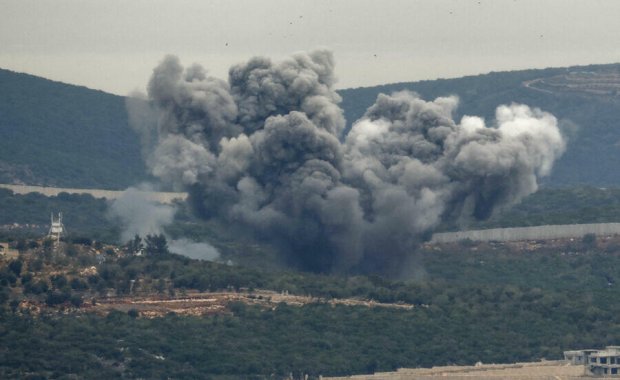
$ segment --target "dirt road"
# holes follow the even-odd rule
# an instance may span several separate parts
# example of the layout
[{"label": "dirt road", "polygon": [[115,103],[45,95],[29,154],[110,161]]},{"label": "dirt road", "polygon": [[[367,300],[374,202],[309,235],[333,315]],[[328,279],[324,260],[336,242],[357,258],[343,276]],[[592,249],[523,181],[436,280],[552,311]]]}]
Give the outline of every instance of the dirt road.
[{"label": "dirt road", "polygon": [[563,361],[542,361],[538,362],[506,364],[479,364],[475,366],[452,366],[412,369],[402,368],[395,372],[376,373],[372,375],[360,375],[345,377],[323,377],[324,380],[416,380],[443,378],[441,379],[461,379],[465,378],[472,379],[500,380],[511,379],[548,380],[584,379],[584,367],[580,365],[570,365]]},{"label": "dirt road", "polygon": [[294,295],[265,290],[258,290],[250,292],[236,292],[232,291],[220,292],[188,292],[179,296],[171,297],[154,295],[144,296],[99,298],[94,305],[85,303],[81,311],[106,314],[113,310],[125,312],[134,309],[143,317],[159,317],[171,312],[181,315],[205,315],[221,313],[226,313],[228,304],[232,302],[240,302],[262,306],[268,308],[273,308],[282,303],[293,306],[301,306],[313,303],[323,303],[333,305],[358,306],[368,307],[391,308],[407,310],[413,309],[413,305],[401,303],[381,303],[370,300],[365,300],[349,298],[345,299],[324,299],[315,297]]}]

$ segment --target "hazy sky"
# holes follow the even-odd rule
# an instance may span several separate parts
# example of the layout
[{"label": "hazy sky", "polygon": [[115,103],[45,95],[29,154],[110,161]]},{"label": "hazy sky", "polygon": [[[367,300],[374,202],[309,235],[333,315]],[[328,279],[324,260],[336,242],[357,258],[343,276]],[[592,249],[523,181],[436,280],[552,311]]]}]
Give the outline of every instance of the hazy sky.
[{"label": "hazy sky", "polygon": [[312,0],[304,1],[282,0],[174,0],[105,0],[99,1],[77,0],[0,0],[0,67],[124,95],[135,89],[144,89],[153,67],[168,53],[177,54],[185,64],[200,63],[214,75],[225,79],[229,66],[255,55],[265,55],[277,59],[294,52],[328,46],[335,54],[340,88],[457,76],[504,70],[620,61],[620,1],[612,0],[536,0],[438,0],[418,1]]}]

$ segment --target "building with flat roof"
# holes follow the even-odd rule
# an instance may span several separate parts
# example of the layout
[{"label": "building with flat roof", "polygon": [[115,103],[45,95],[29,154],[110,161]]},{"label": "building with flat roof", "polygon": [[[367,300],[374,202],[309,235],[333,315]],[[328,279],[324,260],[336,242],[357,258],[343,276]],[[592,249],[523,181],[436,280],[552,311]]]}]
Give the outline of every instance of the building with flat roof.
[{"label": "building with flat roof", "polygon": [[585,374],[590,376],[615,377],[620,377],[620,346],[609,346],[602,350],[596,351],[589,354],[587,363],[585,366]]},{"label": "building with flat roof", "polygon": [[585,365],[588,363],[588,359],[591,354],[600,351],[595,349],[583,349],[585,350],[580,350],[564,351],[564,359],[573,365]]},{"label": "building with flat roof", "polygon": [[584,366],[584,375],[591,377],[603,377],[607,378],[612,377],[616,377],[620,378],[620,346],[608,346],[604,349],[600,350],[590,349],[567,351],[564,352],[564,358],[571,364]]}]

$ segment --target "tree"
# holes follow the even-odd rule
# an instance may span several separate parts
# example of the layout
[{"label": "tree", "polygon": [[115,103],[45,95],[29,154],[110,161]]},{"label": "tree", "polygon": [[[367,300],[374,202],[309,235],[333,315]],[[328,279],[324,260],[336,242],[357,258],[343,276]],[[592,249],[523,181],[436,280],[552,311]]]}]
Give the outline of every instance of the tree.
[{"label": "tree", "polygon": [[88,284],[79,278],[75,277],[70,282],[70,287],[74,290],[84,290],[88,288]]},{"label": "tree", "polygon": [[78,295],[71,295],[69,299],[70,302],[74,307],[79,308],[83,303],[83,299]]},{"label": "tree", "polygon": [[167,240],[163,234],[156,235],[147,235],[145,239],[146,245],[146,251],[147,255],[156,256],[161,256],[169,253],[167,245]]},{"label": "tree", "polygon": [[75,257],[78,255],[78,251],[77,248],[72,244],[70,243],[66,245],[65,254],[70,257]]},{"label": "tree", "polygon": [[68,282],[65,276],[61,274],[58,274],[50,276],[50,281],[54,289],[60,289],[65,288],[68,284]]},{"label": "tree", "polygon": [[140,252],[144,247],[141,237],[137,234],[136,234],[133,239],[128,241],[126,245],[127,252],[133,254]]},{"label": "tree", "polygon": [[582,244],[587,248],[592,248],[596,246],[596,242],[597,240],[596,235],[592,233],[588,233],[584,235],[582,239]]},{"label": "tree", "polygon": [[19,252],[23,252],[26,250],[27,246],[26,241],[23,239],[19,239],[15,247]]},{"label": "tree", "polygon": [[44,252],[46,253],[50,253],[53,247],[54,241],[50,238],[45,238],[43,242]]},{"label": "tree", "polygon": [[134,308],[127,310],[127,315],[134,319],[138,317],[139,315],[139,311]]},{"label": "tree", "polygon": [[48,293],[45,301],[48,306],[53,306],[61,304],[69,300],[70,298],[70,294],[66,292],[52,291]]},{"label": "tree", "polygon": [[75,237],[77,238],[73,238],[72,241],[74,244],[78,244],[87,246],[91,246],[92,244],[92,239],[91,239],[87,237]]},{"label": "tree", "polygon": [[24,285],[24,292],[27,294],[32,294],[37,295],[41,294],[46,293],[49,289],[47,282],[41,280],[39,281],[31,281]]},{"label": "tree", "polygon": [[17,277],[20,277],[22,269],[22,261],[20,260],[14,260],[10,262],[8,266],[9,270],[14,273]]}]

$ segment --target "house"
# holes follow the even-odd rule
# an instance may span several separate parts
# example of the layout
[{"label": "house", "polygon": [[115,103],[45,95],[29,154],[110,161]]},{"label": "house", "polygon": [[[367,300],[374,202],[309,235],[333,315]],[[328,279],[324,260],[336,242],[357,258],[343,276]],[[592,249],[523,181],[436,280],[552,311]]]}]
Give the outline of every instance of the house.
[{"label": "house", "polygon": [[586,349],[583,350],[564,351],[564,359],[573,365],[585,365],[588,361],[589,356],[593,353],[597,352],[599,350],[591,349]]},{"label": "house", "polygon": [[586,369],[585,374],[592,376],[620,377],[620,346],[608,346],[603,350],[597,351],[590,354],[588,358],[588,363],[585,365]]},{"label": "house", "polygon": [[602,350],[587,349],[581,350],[565,351],[564,356],[565,360],[574,365],[584,365],[584,375],[594,377],[616,377],[620,378],[620,346],[608,346]]}]

